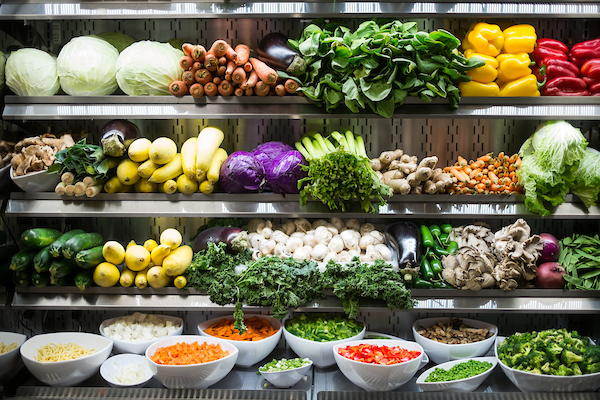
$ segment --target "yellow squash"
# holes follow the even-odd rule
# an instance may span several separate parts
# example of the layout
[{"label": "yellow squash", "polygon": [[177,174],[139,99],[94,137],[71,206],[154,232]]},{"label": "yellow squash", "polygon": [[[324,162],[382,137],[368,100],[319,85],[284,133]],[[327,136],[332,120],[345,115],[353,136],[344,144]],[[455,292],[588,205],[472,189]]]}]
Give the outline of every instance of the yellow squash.
[{"label": "yellow squash", "polygon": [[174,158],[170,162],[156,170],[149,179],[149,182],[154,183],[162,183],[168,180],[174,179],[182,174],[182,170],[181,155],[177,153]]},{"label": "yellow squash", "polygon": [[193,256],[193,251],[191,247],[187,245],[183,245],[172,251],[163,261],[163,266],[167,275],[172,276],[182,275],[191,263]]},{"label": "yellow squash", "polygon": [[182,163],[182,167],[183,173],[189,178],[195,180],[196,172],[196,159],[197,145],[198,137],[193,137],[186,140],[182,146],[181,151]]},{"label": "yellow squash", "polygon": [[224,139],[224,134],[220,129],[213,127],[207,127],[202,130],[198,136],[197,144],[195,177],[198,182],[202,182],[205,178],[210,166],[212,160],[217,150],[223,141]]}]

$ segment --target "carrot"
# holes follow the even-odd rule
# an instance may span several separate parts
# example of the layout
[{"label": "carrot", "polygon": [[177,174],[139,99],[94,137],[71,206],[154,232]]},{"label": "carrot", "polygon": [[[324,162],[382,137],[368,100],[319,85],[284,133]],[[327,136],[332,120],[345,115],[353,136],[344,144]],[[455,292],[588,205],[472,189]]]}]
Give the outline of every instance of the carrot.
[{"label": "carrot", "polygon": [[254,89],[250,87],[248,87],[244,90],[244,94],[247,96],[251,96],[254,95]]},{"label": "carrot", "polygon": [[285,88],[284,85],[280,84],[275,87],[275,91],[278,96],[284,96],[288,93],[287,92]]},{"label": "carrot", "polygon": [[211,53],[207,53],[204,59],[204,64],[206,69],[211,70],[212,67],[213,69],[214,67],[215,71],[218,66],[218,59],[215,55]]},{"label": "carrot", "polygon": [[498,178],[495,174],[495,173],[490,171],[488,174],[489,177],[495,185],[496,184],[498,183]]},{"label": "carrot", "polygon": [[228,61],[226,57],[223,56],[218,58],[219,64],[220,65],[226,65]]},{"label": "carrot", "polygon": [[215,96],[218,92],[217,84],[216,86],[213,82],[209,82],[204,85],[204,93],[208,96]]},{"label": "carrot", "polygon": [[224,56],[227,50],[227,47],[231,47],[226,41],[222,40],[216,40],[212,45],[208,52],[213,54],[217,57],[219,57]]},{"label": "carrot", "polygon": [[210,71],[210,72],[214,72],[216,73],[219,67],[218,63],[213,65],[207,66],[206,65],[206,69]]},{"label": "carrot", "polygon": [[174,345],[159,348],[155,351],[154,355],[150,357],[153,362],[163,365],[188,365],[204,363],[218,360],[229,355],[229,351],[221,349],[220,344],[208,344],[206,341],[201,344],[197,342],[189,343],[179,342]]},{"label": "carrot", "polygon": [[195,46],[190,43],[185,43],[182,45],[182,49],[186,56],[191,56]]},{"label": "carrot", "polygon": [[227,66],[221,65],[217,68],[217,74],[222,77],[225,75],[226,67]]},{"label": "carrot", "polygon": [[195,98],[199,98],[203,96],[204,94],[204,88],[202,84],[198,83],[195,83],[191,85],[189,89],[189,93]]},{"label": "carrot", "polygon": [[232,80],[233,82],[238,84],[243,81],[243,80],[246,76],[246,73],[242,67],[237,67],[234,71],[232,75]]},{"label": "carrot", "polygon": [[250,62],[253,68],[256,72],[259,78],[267,84],[272,84],[276,83],[278,76],[275,70],[263,62],[255,58],[250,58]]},{"label": "carrot", "polygon": [[194,62],[193,58],[189,56],[184,56],[180,58],[179,62],[181,67],[185,70],[187,70],[191,68]]},{"label": "carrot", "polygon": [[216,76],[217,77],[214,77],[212,81],[215,85],[219,85],[221,83],[222,79],[220,77]]},{"label": "carrot", "polygon": [[205,48],[201,45],[196,45],[193,49],[191,56],[192,56],[195,61],[202,62],[205,60],[206,54],[207,53]]},{"label": "carrot", "polygon": [[258,82],[258,76],[255,71],[251,71],[248,77],[247,82],[247,86],[251,88],[255,87],[257,82]]},{"label": "carrot", "polygon": [[209,71],[205,69],[201,69],[196,72],[195,77],[196,81],[201,84],[205,84],[211,81],[212,81],[213,77],[210,71]]},{"label": "carrot", "polygon": [[244,90],[238,87],[234,91],[235,96],[240,97],[244,95]]},{"label": "carrot", "polygon": [[254,91],[257,96],[266,96],[269,94],[270,90],[270,86],[263,81],[262,80],[258,81],[254,89]]},{"label": "carrot", "polygon": [[458,156],[458,165],[462,167],[466,166],[467,165],[469,164],[467,162],[466,159],[461,156]]},{"label": "carrot", "polygon": [[197,82],[196,81],[193,71],[184,71],[184,72],[182,75],[182,79],[181,79],[188,87]]},{"label": "carrot", "polygon": [[204,330],[206,334],[224,339],[242,341],[256,341],[264,339],[273,335],[277,332],[265,318],[252,317],[244,320],[244,323],[248,330],[242,334],[236,329],[234,327],[234,320],[230,319],[228,320],[222,319],[208,328]]},{"label": "carrot", "polygon": [[451,168],[450,171],[451,174],[455,176],[458,180],[462,182],[466,182],[466,180],[464,176],[455,168]]},{"label": "carrot", "polygon": [[237,86],[243,90],[246,90],[244,89],[248,88],[247,81],[247,79],[245,75],[244,78]]},{"label": "carrot", "polygon": [[219,85],[218,88],[218,92],[223,96],[228,96],[232,95],[234,90],[233,86],[230,82],[226,80],[222,80]]},{"label": "carrot", "polygon": [[195,62],[194,62],[190,70],[193,74],[197,73],[195,72],[201,69],[203,65],[202,64],[202,63],[197,61]]},{"label": "carrot", "polygon": [[253,69],[253,67],[251,63],[250,62],[246,62],[243,66],[243,69],[247,72],[251,72]]},{"label": "carrot", "polygon": [[236,68],[236,64],[232,61],[228,61],[226,67],[225,75],[232,75]]},{"label": "carrot", "polygon": [[243,66],[248,61],[250,53],[250,50],[248,46],[243,44],[238,44],[235,48],[235,52],[237,53],[237,57],[235,61],[235,64],[239,66]]},{"label": "carrot", "polygon": [[177,80],[171,83],[169,87],[169,91],[175,96],[180,97],[188,93],[188,88],[186,84],[182,81]]},{"label": "carrot", "polygon": [[232,46],[230,46],[227,42],[226,46],[226,50],[223,56],[228,60],[231,61],[236,61],[238,56],[237,53]]},{"label": "carrot", "polygon": [[285,89],[288,93],[293,94],[295,93],[299,86],[298,82],[297,82],[293,79],[287,79],[284,85]]}]

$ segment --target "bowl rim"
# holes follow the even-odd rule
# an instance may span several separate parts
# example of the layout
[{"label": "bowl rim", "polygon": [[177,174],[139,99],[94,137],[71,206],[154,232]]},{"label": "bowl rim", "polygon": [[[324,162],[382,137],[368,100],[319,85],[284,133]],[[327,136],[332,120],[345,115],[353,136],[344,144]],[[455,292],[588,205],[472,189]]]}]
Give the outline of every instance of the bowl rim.
[{"label": "bowl rim", "polygon": [[[47,169],[45,170],[37,171],[33,172],[20,176],[14,176],[13,171],[12,165],[8,164],[10,165],[10,178],[13,180],[18,180],[29,177],[37,175],[41,173],[45,173],[48,175],[55,175],[47,173]],[[58,174],[59,178],[61,177]]]},{"label": "bowl rim", "polygon": [[[55,332],[53,333],[49,333],[41,334],[33,336],[25,341],[20,348],[20,352],[23,359],[27,361],[32,362],[36,364],[44,366],[49,365],[61,365],[72,362],[85,360],[91,358],[100,354],[109,348],[112,350],[113,343],[110,339],[100,335],[92,333],[82,332]],[[36,360],[23,353],[23,346],[28,342],[34,339],[39,339],[42,337],[52,335],[71,336],[76,335],[90,335],[95,336],[107,341],[107,342],[104,346],[93,353],[75,359],[69,360],[65,360],[49,362],[42,362]],[[75,343],[71,341],[67,343]],[[46,344],[53,343],[50,342]],[[110,349],[109,352],[110,355]]]},{"label": "bowl rim", "polygon": [[[99,326],[99,331],[100,335],[111,340],[115,342],[131,345],[138,345],[151,344],[158,339],[161,339],[172,336],[177,335],[177,332],[172,334],[161,337],[143,341],[128,341],[117,339],[112,338],[109,336],[105,335],[103,331],[105,327],[105,323],[122,318],[133,315],[134,314],[130,314],[123,316],[110,318],[103,321]],[[181,329],[183,331],[184,326],[184,322],[182,318],[168,315],[160,314],[150,314],[159,317],[166,317],[170,319],[177,320],[177,322],[180,322],[180,326],[177,330]]]},{"label": "bowl rim", "polygon": [[439,318],[433,317],[431,318],[427,318],[419,319],[414,322],[412,326],[412,331],[416,341],[418,336],[418,338],[428,344],[433,344],[441,346],[446,347],[466,346],[468,347],[480,345],[483,343],[493,342],[498,334],[498,328],[496,325],[483,321],[465,318],[459,318],[464,322],[466,321],[479,323],[487,326],[490,331],[494,330],[493,331],[493,335],[490,337],[483,340],[478,341],[469,343],[448,344],[439,342],[428,338],[418,333],[416,327],[422,325],[418,324],[423,321],[434,321],[434,323],[430,325],[425,325],[428,327],[434,325],[436,322],[449,317],[443,317]]},{"label": "bowl rim", "polygon": [[[140,385],[146,383],[154,377],[154,374],[147,363],[145,355],[130,353],[123,353],[121,354],[116,354],[109,357],[101,364],[99,372],[101,376],[107,383],[116,385],[120,387],[132,387]],[[140,358],[143,363],[144,367],[144,376],[146,376],[146,371],[150,371],[150,376],[142,381],[132,384],[126,384],[114,381],[109,379],[105,372],[106,369],[105,364],[108,365],[107,362],[116,358],[125,358],[123,357],[136,358]]]},{"label": "bowl rim", "polygon": [[[311,367],[313,365],[313,361],[311,359],[307,359],[309,360],[309,364],[294,368],[280,371],[260,371],[260,370],[264,365],[260,367],[257,369],[260,374],[268,374],[266,375],[273,374],[278,374],[290,372],[299,370],[303,368]],[[293,359],[299,358],[303,359],[309,357],[294,357]],[[286,357],[282,357],[280,360]]]},{"label": "bowl rim", "polygon": [[[390,369],[395,367],[408,365],[413,362],[417,362],[420,364],[424,356],[425,352],[422,346],[416,342],[399,339],[401,340],[389,339],[361,339],[335,345],[332,350],[337,363],[338,358],[356,365],[379,367]],[[416,358],[404,362],[386,365],[382,364],[369,363],[352,360],[343,356],[338,353],[340,346],[347,346],[365,344],[375,344],[381,341],[392,342],[397,342],[399,347],[403,345],[400,343],[410,343],[419,346],[421,354]],[[385,342],[382,346],[387,346]]]},{"label": "bowl rim", "polygon": [[[415,383],[418,385],[431,386],[443,384],[444,385],[451,385],[457,383],[467,382],[476,378],[478,378],[490,373],[494,370],[498,363],[498,359],[493,356],[485,356],[481,357],[474,357],[449,361],[444,363],[435,365],[421,373],[417,379]],[[479,374],[470,377],[457,380],[448,381],[432,382],[425,382],[425,379],[437,368],[447,368],[461,363],[470,361],[471,360],[482,361],[486,361],[492,363],[492,367],[485,371]],[[446,366],[446,364],[453,364],[450,366]]]},{"label": "bowl rim", "polygon": [[600,378],[600,372],[589,374],[578,375],[564,376],[557,375],[537,374],[532,372],[515,369],[506,365],[498,356],[498,347],[501,342],[507,338],[503,336],[497,336],[496,340],[494,344],[494,354],[498,361],[498,363],[502,369],[506,369],[512,372],[518,374],[522,374],[529,377],[535,377],[543,379],[553,379],[564,380],[578,378],[576,379],[589,378]]},{"label": "bowl rim", "polygon": [[[0,359],[11,354],[15,352],[19,352],[20,351],[20,347],[28,340],[28,337],[24,334],[18,333],[16,332],[0,331],[0,335],[4,334],[5,333],[13,335],[18,335],[16,336],[20,339],[17,341],[17,347],[11,350],[4,353],[0,354]],[[21,341],[20,343],[18,342]]]},{"label": "bowl rim", "polygon": [[[336,344],[354,340],[362,340],[360,339],[355,339],[366,332],[366,322],[356,319],[354,320],[363,324],[363,329],[354,336],[348,338],[331,341],[319,342],[307,339],[302,338],[294,334],[287,330],[285,325],[286,321],[293,318],[287,317],[282,321],[283,332],[288,334],[299,340],[316,345],[322,345],[320,346],[327,345]],[[384,339],[387,340],[389,339]]]},{"label": "bowl rim", "polygon": [[[206,337],[210,337],[220,339],[228,342],[232,344],[251,343],[264,343],[264,341],[278,337],[282,333],[283,323],[279,320],[269,315],[255,314],[248,314],[244,313],[244,319],[250,318],[255,316],[267,319],[273,327],[273,322],[279,325],[279,327],[273,335],[267,337],[257,341],[239,340],[235,340],[227,339],[216,336],[211,335],[205,332],[205,329],[209,327],[214,323],[219,321],[222,319],[231,320],[235,319],[233,315],[222,316],[210,319],[197,324],[197,329],[205,335],[200,334],[200,336]],[[199,326],[207,324],[208,326],[203,329]]]},{"label": "bowl rim", "polygon": [[[239,354],[239,350],[234,346],[230,343],[226,342],[222,339],[210,336],[192,335],[175,335],[162,338],[149,346],[145,351],[144,355],[148,361],[158,368],[177,368],[182,369],[193,368],[201,366],[210,365],[213,363],[217,363]],[[161,341],[170,340],[181,337],[192,340],[195,338],[196,343],[201,340],[207,341],[205,339],[213,340],[232,346],[233,350],[226,356],[216,360],[203,363],[192,364],[184,365],[175,365],[159,364],[153,361],[148,354],[150,347],[159,345]],[[193,343],[191,342],[185,342],[188,343]]]}]

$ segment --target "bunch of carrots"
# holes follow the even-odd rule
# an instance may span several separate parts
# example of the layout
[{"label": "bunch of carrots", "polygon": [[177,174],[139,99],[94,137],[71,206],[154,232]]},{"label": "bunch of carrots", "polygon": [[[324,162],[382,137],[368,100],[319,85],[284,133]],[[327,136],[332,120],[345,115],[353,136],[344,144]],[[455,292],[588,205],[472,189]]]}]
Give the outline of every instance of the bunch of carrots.
[{"label": "bunch of carrots", "polygon": [[207,51],[204,46],[187,43],[183,44],[182,48],[185,54],[180,60],[180,64],[184,71],[180,80],[172,82],[169,87],[171,94],[180,97],[189,93],[196,98],[204,96],[214,96],[218,94],[225,96],[250,96],[254,95],[261,96],[294,94],[299,86],[298,81],[288,78],[284,83],[275,70],[260,60],[250,56],[250,49],[247,45],[239,44],[234,48],[224,40],[216,40]]},{"label": "bunch of carrots", "polygon": [[158,348],[154,354],[149,358],[157,364],[166,365],[187,365],[204,363],[218,360],[229,355],[229,351],[221,349],[220,344],[208,344],[206,341],[201,344],[197,342],[189,343],[181,342],[170,346]]},{"label": "bunch of carrots", "polygon": [[523,187],[519,184],[516,172],[521,163],[521,159],[517,153],[509,157],[502,152],[497,157],[493,157],[493,153],[489,153],[474,160],[467,161],[464,157],[459,156],[457,161],[454,165],[444,168],[444,172],[450,173],[454,182],[450,187],[446,189],[446,193],[455,194],[523,194]]},{"label": "bunch of carrots", "polygon": [[243,319],[248,331],[242,334],[238,330],[234,328],[234,319],[223,319],[207,328],[204,332],[212,336],[230,340],[253,341],[258,341],[273,335],[277,332],[266,319],[254,316],[248,319]]}]

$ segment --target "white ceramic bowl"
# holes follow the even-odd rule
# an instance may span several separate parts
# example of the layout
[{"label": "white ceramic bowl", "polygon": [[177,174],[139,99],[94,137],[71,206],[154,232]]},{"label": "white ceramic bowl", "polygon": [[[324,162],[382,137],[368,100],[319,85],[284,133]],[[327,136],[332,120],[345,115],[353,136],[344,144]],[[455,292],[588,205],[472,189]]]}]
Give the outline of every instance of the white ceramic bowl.
[{"label": "white ceramic bowl", "polygon": [[[401,340],[385,339],[374,339],[370,340],[358,340],[334,345],[332,352],[336,363],[343,374],[354,384],[367,391],[391,391],[398,388],[410,380],[415,374],[421,366],[423,355],[423,349],[418,343]],[[397,364],[389,365],[372,364],[351,360],[338,354],[338,350],[342,347],[359,345],[361,344],[367,344],[392,347],[399,346],[408,350],[416,350],[422,353],[413,360]]]},{"label": "white ceramic bowl", "polygon": [[[100,374],[111,386],[120,388],[125,387],[143,387],[153,376],[153,374],[144,355],[132,354],[119,354],[109,358],[100,366]],[[143,367],[143,379],[135,383],[129,384],[119,382],[116,378],[120,372],[122,368],[129,366],[130,365],[138,365]]]},{"label": "white ceramic bowl", "polygon": [[[576,376],[558,376],[537,374],[529,372],[517,370],[509,367],[498,359],[498,363],[505,374],[516,387],[523,392],[582,392],[597,391],[600,387],[600,373],[589,374]],[[494,346],[494,355],[498,357],[498,347],[506,337],[498,336]]]},{"label": "white ceramic bowl", "polygon": [[263,372],[259,370],[260,374],[270,383],[277,388],[289,388],[293,386],[301,380],[306,374],[309,370],[313,363],[311,360],[310,364],[297,368],[282,371],[272,372]]},{"label": "white ceramic bowl", "polygon": [[[275,318],[265,315],[255,315],[245,314],[243,319],[247,319],[256,316],[267,320],[278,332],[269,337],[258,341],[238,341],[219,338],[233,345],[240,351],[235,365],[246,368],[251,366],[261,361],[273,351],[279,342],[281,335],[281,322]],[[204,332],[207,328],[223,319],[229,320],[233,320],[234,316],[226,316],[205,321],[197,326],[198,331],[201,336],[214,337]]]},{"label": "white ceramic bowl", "polygon": [[40,171],[20,176],[14,176],[12,166],[10,172],[10,176],[13,182],[21,189],[26,192],[53,192],[56,186],[60,181],[60,174],[49,174],[45,171]]},{"label": "white ceramic bowl", "polygon": [[326,342],[317,342],[301,338],[291,333],[285,329],[285,321],[284,319],[283,328],[283,333],[286,341],[289,346],[299,357],[308,358],[313,361],[314,365],[318,367],[323,368],[335,365],[336,361],[332,351],[333,347],[339,344],[343,344],[357,340],[363,339],[366,329],[366,325],[364,325],[363,329],[358,335],[345,339]]},{"label": "white ceramic bowl", "polygon": [[486,328],[494,334],[489,338],[482,341],[464,344],[445,344],[427,338],[417,333],[417,329],[428,327],[433,325],[440,321],[448,322],[448,318],[438,318],[429,318],[417,320],[413,325],[412,329],[415,341],[421,345],[432,361],[438,364],[454,360],[484,356],[492,346],[497,335],[498,329],[495,325],[480,321],[470,319],[460,318],[465,325],[475,328]]},{"label": "white ceramic bowl", "polygon": [[[72,386],[82,382],[96,373],[102,364],[109,356],[113,346],[112,341],[99,335],[79,332],[64,332],[36,335],[29,339],[21,346],[20,351],[24,364],[32,375],[42,382],[52,386]],[[51,343],[58,344],[74,343],[89,349],[96,349],[95,353],[72,360],[51,362],[40,362],[35,360],[38,349]]]},{"label": "white ceramic bowl", "polygon": [[[471,392],[478,388],[491,373],[497,364],[497,357],[479,357],[477,358],[463,359],[451,361],[432,367],[421,374],[416,381],[416,383],[424,392],[432,391],[455,392]],[[474,360],[482,362],[488,362],[492,364],[492,367],[480,374],[467,378],[458,380],[441,382],[425,382],[425,380],[435,369],[440,368],[448,370],[454,366],[454,365],[469,361],[470,360]]]},{"label": "white ceramic bowl", "polygon": [[19,354],[20,348],[27,338],[26,335],[16,333],[8,332],[0,332],[0,342],[5,345],[9,345],[14,343],[18,344],[16,348],[6,353],[0,354],[0,379],[4,378],[7,374],[13,370],[19,362]]},{"label": "white ceramic bowl", "polygon": [[[201,389],[206,388],[216,383],[225,377],[233,368],[237,359],[239,352],[236,347],[224,340],[211,337],[195,335],[184,335],[180,336],[171,336],[159,340],[148,347],[145,354],[152,372],[157,380],[167,388],[178,389]],[[154,362],[150,359],[155,353],[157,349],[177,344],[177,343],[198,343],[219,344],[222,350],[230,351],[228,355],[218,360],[205,363],[189,365],[161,365]]]},{"label": "white ceramic bowl", "polygon": [[104,329],[119,319],[123,318],[125,317],[119,317],[108,319],[102,322],[99,328],[99,331],[101,335],[113,341],[114,345],[114,353],[130,353],[143,355],[148,347],[153,343],[165,337],[180,335],[183,333],[184,321],[180,318],[171,316],[152,314],[152,315],[161,319],[164,321],[170,321],[174,324],[178,324],[179,328],[172,334],[163,337],[150,340],[136,342],[114,339],[105,334]]}]

